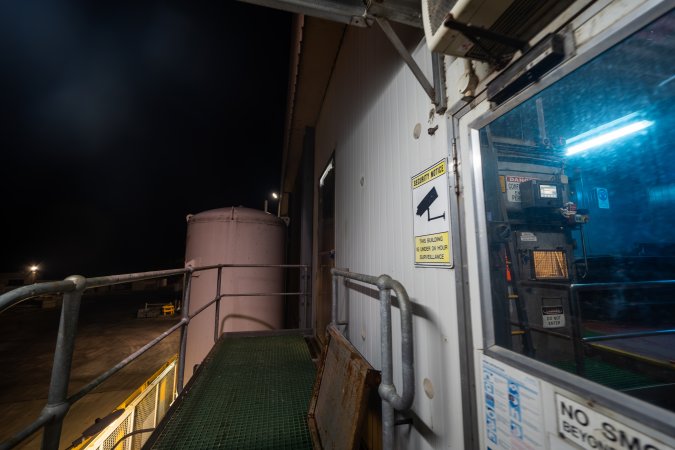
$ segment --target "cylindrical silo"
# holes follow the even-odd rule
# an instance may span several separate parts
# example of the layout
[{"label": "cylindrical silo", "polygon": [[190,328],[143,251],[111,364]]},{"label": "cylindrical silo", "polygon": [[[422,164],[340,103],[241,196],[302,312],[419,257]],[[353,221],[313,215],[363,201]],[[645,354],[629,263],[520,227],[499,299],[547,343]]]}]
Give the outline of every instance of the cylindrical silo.
[{"label": "cylindrical silo", "polygon": [[[231,207],[211,210],[187,217],[186,264],[194,268],[219,264],[283,264],[283,255],[285,231],[285,223],[276,216],[257,210],[241,207]],[[269,330],[282,328],[284,317],[284,301],[282,296],[244,296],[240,297],[223,297],[220,303],[218,335],[224,332]],[[272,293],[283,293],[283,268],[222,268],[221,294]],[[191,377],[194,366],[202,361],[214,343],[215,305],[212,305],[191,320],[188,329],[185,371],[185,380]],[[192,279],[188,312],[192,314],[215,298],[217,290],[217,270],[194,272]]]}]

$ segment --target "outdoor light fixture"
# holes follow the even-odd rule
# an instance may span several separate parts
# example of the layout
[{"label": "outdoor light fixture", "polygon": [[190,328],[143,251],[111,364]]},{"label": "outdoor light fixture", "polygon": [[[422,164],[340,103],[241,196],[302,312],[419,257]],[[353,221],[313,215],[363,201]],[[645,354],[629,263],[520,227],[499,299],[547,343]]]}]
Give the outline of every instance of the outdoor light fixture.
[{"label": "outdoor light fixture", "polygon": [[323,186],[326,178],[334,167],[333,162],[333,160],[331,160],[329,164],[326,168],[322,174],[320,178],[320,183],[319,181],[320,186]]},{"label": "outdoor light fixture", "polygon": [[627,136],[647,128],[655,122],[638,118],[638,113],[633,113],[566,140],[567,149],[565,155],[570,156],[605,144]]},{"label": "outdoor light fixture", "polygon": [[35,283],[37,279],[39,269],[39,265],[35,264],[33,264],[29,266],[30,278],[31,283]]},{"label": "outdoor light fixture", "polygon": [[[280,198],[279,194],[276,192],[272,192],[271,195],[272,199],[276,201],[278,201]],[[266,198],[264,201],[264,211],[267,212],[268,212],[268,201]],[[280,207],[280,203],[278,206],[278,210]]]}]

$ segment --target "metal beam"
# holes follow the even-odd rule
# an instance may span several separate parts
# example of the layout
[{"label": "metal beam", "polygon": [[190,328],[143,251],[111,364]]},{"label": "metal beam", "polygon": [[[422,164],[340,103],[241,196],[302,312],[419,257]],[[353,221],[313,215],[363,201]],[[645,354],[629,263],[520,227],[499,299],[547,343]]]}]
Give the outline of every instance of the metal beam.
[{"label": "metal beam", "polygon": [[346,24],[364,27],[371,25],[373,17],[383,17],[389,20],[418,28],[422,28],[421,10],[419,0],[389,0],[385,2],[379,1],[349,0],[239,0],[244,2],[319,18]]},{"label": "metal beam", "polygon": [[432,103],[437,104],[436,96],[434,88],[428,80],[417,63],[413,58],[387,20],[382,18],[376,18],[375,20],[400,55],[411,70],[418,81],[432,102]]},{"label": "metal beam", "polygon": [[335,22],[364,27],[367,26],[366,20],[363,16],[365,11],[363,4],[326,0],[319,1],[311,0],[240,0],[244,2],[304,15],[321,18]]}]

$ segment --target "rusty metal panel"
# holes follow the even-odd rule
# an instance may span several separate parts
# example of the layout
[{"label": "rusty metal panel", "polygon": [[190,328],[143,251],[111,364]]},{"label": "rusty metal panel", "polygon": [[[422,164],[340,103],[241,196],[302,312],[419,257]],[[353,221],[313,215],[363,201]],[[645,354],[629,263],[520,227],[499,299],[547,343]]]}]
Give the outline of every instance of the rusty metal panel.
[{"label": "rusty metal panel", "polygon": [[372,389],[369,396],[365,420],[362,433],[361,442],[362,450],[382,450],[382,427],[381,406],[382,402],[376,389]]},{"label": "rusty metal panel", "polygon": [[374,369],[342,334],[331,325],[328,329],[328,343],[324,349],[308,412],[308,421],[314,449],[346,450],[358,449],[363,420],[366,416],[367,405],[370,392],[380,383],[380,373]]}]

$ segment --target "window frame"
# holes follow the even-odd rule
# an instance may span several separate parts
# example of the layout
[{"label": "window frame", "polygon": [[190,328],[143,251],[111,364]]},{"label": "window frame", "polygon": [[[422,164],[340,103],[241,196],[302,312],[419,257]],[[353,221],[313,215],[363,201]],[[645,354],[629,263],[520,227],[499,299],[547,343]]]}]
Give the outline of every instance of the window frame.
[{"label": "window frame", "polygon": [[585,44],[576,54],[546,75],[538,82],[468,124],[469,136],[469,146],[472,159],[470,163],[473,179],[471,187],[475,194],[473,211],[476,222],[477,250],[478,248],[480,311],[483,331],[482,354],[524,371],[553,385],[554,391],[559,388],[569,391],[666,435],[675,436],[675,413],[636,398],[500,346],[495,343],[493,304],[491,289],[484,190],[483,185],[483,165],[479,139],[479,130],[555,83],[654,21],[665,15],[674,8],[666,2],[661,2],[648,8],[644,5],[635,9]]}]

